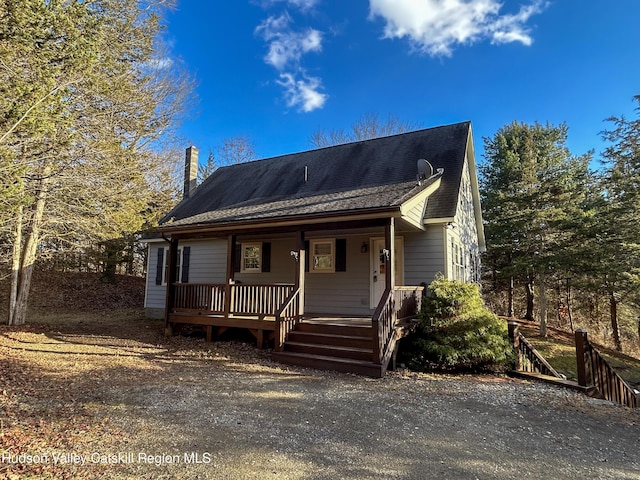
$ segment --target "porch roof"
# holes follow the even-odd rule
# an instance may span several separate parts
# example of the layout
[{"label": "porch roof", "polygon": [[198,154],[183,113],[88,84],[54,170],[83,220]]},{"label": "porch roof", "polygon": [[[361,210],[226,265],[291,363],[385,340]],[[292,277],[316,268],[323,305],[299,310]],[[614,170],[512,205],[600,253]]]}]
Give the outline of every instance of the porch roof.
[{"label": "porch roof", "polygon": [[169,232],[192,227],[215,227],[223,225],[287,220],[325,215],[329,218],[346,214],[361,215],[373,212],[396,212],[404,202],[423,191],[431,182],[416,183],[417,159],[426,158],[436,170],[444,169],[434,177],[440,179],[440,187],[429,197],[424,218],[447,218],[455,215],[470,126],[470,121],[456,124],[330,147],[220,168],[202,183],[190,197],[177,205],[160,223],[160,230]]},{"label": "porch roof", "polygon": [[302,217],[319,214],[324,214],[328,217],[339,214],[350,213],[354,214],[385,210],[392,212],[397,210],[405,198],[410,197],[424,188],[413,182],[364,188],[342,192],[327,193],[311,196],[302,196],[295,198],[286,198],[262,204],[246,205],[240,205],[229,208],[206,212],[164,224],[169,229],[185,226],[237,223],[260,220],[284,220],[291,217]]}]

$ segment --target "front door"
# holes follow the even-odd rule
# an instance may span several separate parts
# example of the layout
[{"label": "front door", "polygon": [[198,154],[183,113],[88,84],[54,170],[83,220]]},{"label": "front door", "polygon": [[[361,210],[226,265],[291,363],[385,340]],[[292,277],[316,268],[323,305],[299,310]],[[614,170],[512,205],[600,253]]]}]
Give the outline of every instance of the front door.
[{"label": "front door", "polygon": [[[370,240],[371,250],[371,285],[370,308],[375,309],[379,303],[386,288],[385,281],[385,269],[387,266],[384,261],[383,251],[385,247],[385,242],[384,238],[375,238]],[[395,237],[395,265],[396,285],[404,285],[404,271],[403,267],[404,263],[403,241],[403,237]]]}]

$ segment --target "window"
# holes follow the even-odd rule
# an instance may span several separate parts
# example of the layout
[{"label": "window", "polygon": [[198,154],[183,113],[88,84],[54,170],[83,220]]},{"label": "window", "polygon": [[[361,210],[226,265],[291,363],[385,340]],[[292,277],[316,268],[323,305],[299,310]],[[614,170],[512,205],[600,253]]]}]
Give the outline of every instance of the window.
[{"label": "window", "polygon": [[[175,261],[176,268],[175,275],[175,282],[189,283],[189,271],[191,246],[177,247],[177,257]],[[156,274],[155,283],[157,286],[166,285],[169,278],[168,272],[169,256],[170,248],[160,247],[157,250]]]},{"label": "window", "polygon": [[333,239],[310,240],[310,249],[311,271],[321,273],[331,273],[335,272],[335,240]]},{"label": "window", "polygon": [[[169,249],[165,252],[164,261],[164,266],[162,270],[162,284],[165,285],[167,284],[167,280],[169,277]],[[180,264],[182,263],[182,248],[178,248],[178,254],[176,260],[176,282],[180,282],[180,276],[181,268]]]},{"label": "window", "polygon": [[453,277],[454,280],[459,280],[463,281],[467,280],[465,277],[465,255],[463,247],[454,241],[452,241],[452,255]]},{"label": "window", "polygon": [[258,273],[262,271],[261,261],[262,259],[262,243],[248,243],[242,245],[241,268],[241,272],[246,273]]}]

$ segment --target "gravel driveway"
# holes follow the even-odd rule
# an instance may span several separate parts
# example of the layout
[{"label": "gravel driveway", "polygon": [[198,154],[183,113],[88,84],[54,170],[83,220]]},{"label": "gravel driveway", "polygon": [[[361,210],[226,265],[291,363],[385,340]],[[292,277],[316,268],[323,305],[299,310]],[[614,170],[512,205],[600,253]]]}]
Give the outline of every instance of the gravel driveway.
[{"label": "gravel driveway", "polygon": [[133,434],[127,450],[148,451],[147,440],[136,442],[135,432],[141,429],[159,437],[151,453],[182,454],[186,452],[210,453],[210,464],[195,466],[180,465],[151,468],[139,465],[127,471],[146,478],[156,478],[160,472],[183,478],[364,479],[411,478],[636,478],[640,479],[640,412],[588,399],[577,393],[544,385],[492,377],[473,378],[394,374],[380,381],[307,370],[288,370],[263,364],[248,370],[227,365],[220,369],[204,368],[170,386],[148,386],[108,392],[110,403],[126,405],[127,415],[122,417],[122,426]]},{"label": "gravel driveway", "polygon": [[[210,344],[191,339],[165,339],[149,329],[134,335],[131,331],[99,336],[62,331],[17,333],[5,329],[0,342],[0,354],[41,369],[52,364],[50,382],[58,373],[76,410],[81,409],[104,428],[103,436],[78,440],[70,453],[85,457],[87,466],[69,465],[68,477],[223,479],[319,479],[537,478],[640,478],[640,409],[632,410],[553,386],[496,376],[449,376],[394,372],[379,380],[284,366],[271,362],[267,353],[242,344],[221,342]],[[54,400],[37,395],[19,400],[43,418],[56,409]],[[72,365],[84,369],[73,377],[63,371]]]}]

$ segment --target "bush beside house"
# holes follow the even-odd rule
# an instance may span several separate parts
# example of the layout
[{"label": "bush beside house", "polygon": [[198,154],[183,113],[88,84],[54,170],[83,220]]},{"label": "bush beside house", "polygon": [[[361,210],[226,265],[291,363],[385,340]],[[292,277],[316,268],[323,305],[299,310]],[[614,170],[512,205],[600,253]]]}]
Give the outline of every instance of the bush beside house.
[{"label": "bush beside house", "polygon": [[463,370],[474,371],[503,369],[512,358],[512,346],[508,340],[507,325],[485,307],[477,284],[447,280],[441,277],[431,283],[420,314],[420,323],[415,334],[407,340],[403,355],[410,368],[418,370]]}]

